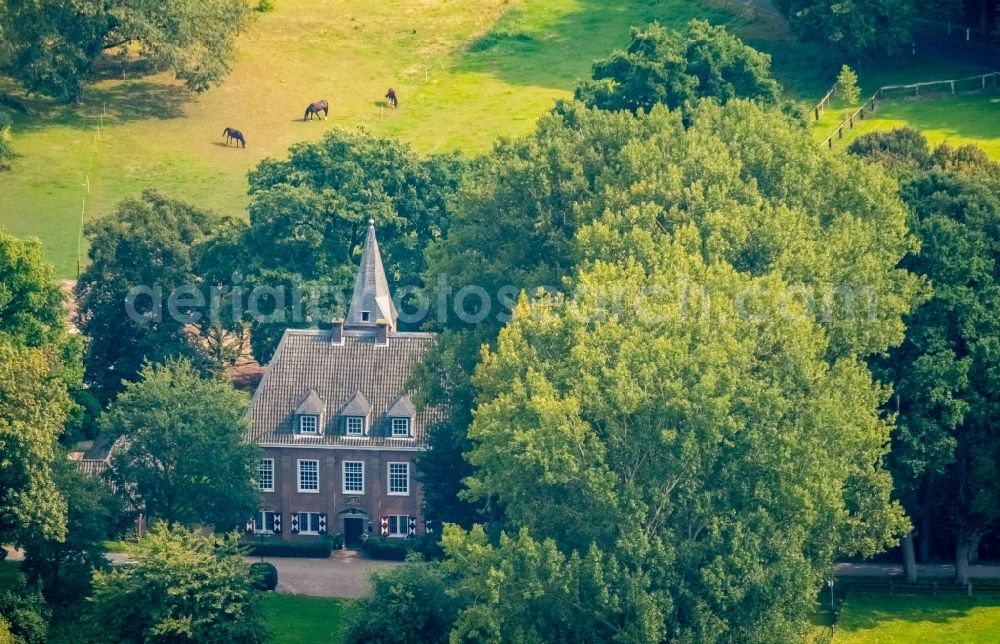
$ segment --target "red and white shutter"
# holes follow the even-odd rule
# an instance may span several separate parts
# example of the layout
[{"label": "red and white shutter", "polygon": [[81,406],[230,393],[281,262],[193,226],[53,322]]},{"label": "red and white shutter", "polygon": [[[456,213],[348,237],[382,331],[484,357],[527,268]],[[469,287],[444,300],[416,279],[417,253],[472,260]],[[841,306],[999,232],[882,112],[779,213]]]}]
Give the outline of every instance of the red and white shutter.
[{"label": "red and white shutter", "polygon": [[281,534],[281,514],[276,512],[274,515],[274,534]]},{"label": "red and white shutter", "polygon": [[299,534],[299,513],[291,513],[291,525],[290,530],[292,534]]},{"label": "red and white shutter", "polygon": [[410,516],[412,517],[408,517],[408,533],[407,531],[408,536],[416,536],[416,523],[417,525],[416,517]]},{"label": "red and white shutter", "polygon": [[251,518],[246,522],[245,529],[246,533],[252,533],[256,531],[255,519]]},{"label": "red and white shutter", "polygon": [[319,534],[327,534],[327,514],[319,514],[318,530]]},{"label": "red and white shutter", "polygon": [[388,517],[380,517],[380,532],[381,536],[389,536],[389,521]]}]

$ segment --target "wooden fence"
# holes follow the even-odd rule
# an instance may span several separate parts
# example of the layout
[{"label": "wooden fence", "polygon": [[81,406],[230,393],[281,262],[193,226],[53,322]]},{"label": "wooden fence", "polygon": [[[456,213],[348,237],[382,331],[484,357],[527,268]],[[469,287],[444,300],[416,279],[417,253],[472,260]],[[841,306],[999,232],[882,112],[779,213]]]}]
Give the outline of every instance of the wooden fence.
[{"label": "wooden fence", "polygon": [[[898,96],[904,94],[919,98],[922,88],[926,96],[937,88],[942,92],[954,95],[958,91],[984,91],[990,88],[997,88],[1000,80],[1000,72],[992,72],[984,74],[960,79],[923,82],[905,85],[895,85],[883,86],[869,98],[856,110],[841,122],[833,132],[821,144],[831,149],[835,140],[842,139],[846,129],[853,129],[856,121],[862,121],[877,110],[880,103],[888,99],[887,94]],[[829,99],[837,85],[835,86],[814,109],[816,119],[818,120],[823,107],[829,103]]]},{"label": "wooden fence", "polygon": [[954,584],[950,578],[932,579],[908,583],[900,579],[864,577],[856,578],[842,578],[837,582],[842,596],[852,593],[876,593],[897,596],[969,597],[977,596],[986,597],[1000,597],[1000,579],[975,579],[964,585]]}]

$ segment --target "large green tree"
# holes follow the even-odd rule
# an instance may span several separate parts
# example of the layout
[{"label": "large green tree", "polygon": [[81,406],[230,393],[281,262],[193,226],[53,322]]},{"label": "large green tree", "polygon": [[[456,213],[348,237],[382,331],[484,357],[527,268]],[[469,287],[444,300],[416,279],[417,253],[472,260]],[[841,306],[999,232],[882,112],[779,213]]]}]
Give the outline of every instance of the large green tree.
[{"label": "large green tree", "polygon": [[256,508],[259,496],[254,480],[257,464],[257,449],[243,440],[246,429],[245,397],[225,382],[202,377],[188,361],[169,361],[162,365],[146,364],[138,382],[128,384],[102,418],[104,429],[123,442],[113,453],[109,477],[124,500],[133,507],[144,511],[148,520],[160,519],[189,525],[212,524],[221,529],[232,529],[243,524]]},{"label": "large green tree", "polygon": [[[997,475],[1000,465],[1000,433],[994,429],[1000,392],[1000,324],[995,320],[1000,301],[1000,167],[975,148],[954,150],[944,145],[930,155],[924,138],[912,131],[905,130],[860,138],[851,151],[888,164],[902,177],[901,195],[912,211],[909,225],[921,242],[921,251],[906,258],[902,265],[932,282],[933,296],[908,315],[906,341],[876,365],[897,392],[888,409],[898,414],[891,459],[898,494],[912,515],[920,518],[920,538],[925,545],[933,533],[945,526],[956,543],[956,568],[959,581],[965,583],[970,550],[995,527],[1000,515],[1000,487]],[[912,570],[912,542],[903,542],[907,565]]]},{"label": "large green tree", "polygon": [[655,104],[664,104],[671,108],[682,108],[699,99],[709,97],[723,104],[734,98],[747,98],[773,105],[778,99],[782,90],[770,74],[770,56],[747,46],[723,27],[711,25],[705,21],[695,20],[689,23],[683,32],[672,31],[656,23],[632,30],[632,41],[626,49],[617,51],[594,64],[592,79],[576,89],[576,97],[588,105],[608,110],[649,111]]},{"label": "large green tree", "polygon": [[77,463],[61,455],[53,465],[54,477],[60,492],[67,504],[67,527],[65,540],[57,540],[37,534],[31,536],[24,543],[25,555],[21,570],[27,574],[29,583],[39,583],[49,605],[72,605],[81,603],[90,592],[91,575],[94,569],[107,566],[104,542],[111,537],[112,527],[120,508],[104,483],[99,479],[85,474],[78,469]]},{"label": "large green tree", "polygon": [[[266,289],[284,289],[283,301],[268,294],[255,299],[254,310],[248,311],[254,357],[263,364],[269,360],[286,327],[329,322],[325,319],[307,319],[309,300],[296,312],[293,288],[307,295],[317,293],[321,315],[345,314],[356,269],[356,262],[369,220],[375,219],[387,276],[393,288],[417,284],[424,268],[424,246],[440,237],[447,224],[446,205],[462,174],[464,163],[455,155],[420,157],[404,142],[375,137],[363,131],[333,130],[319,142],[293,145],[286,160],[266,160],[250,173],[249,225],[231,240],[236,252],[213,251],[217,260],[205,268],[219,281],[236,272],[249,305],[250,293],[266,294]],[[234,287],[231,281],[222,281],[218,286]]]},{"label": "large green tree", "polygon": [[[837,555],[875,552],[891,544],[906,525],[901,509],[890,500],[891,480],[881,465],[891,424],[879,414],[888,393],[874,382],[863,359],[901,342],[904,316],[919,291],[919,281],[896,265],[914,246],[892,178],[851,158],[827,156],[810,144],[807,135],[754,103],[737,100],[721,107],[705,103],[686,117],[658,108],[641,117],[570,108],[543,121],[531,143],[537,159],[575,158],[579,172],[552,165],[580,182],[582,199],[567,203],[563,220],[577,222],[566,240],[572,272],[563,287],[573,297],[524,300],[477,372],[468,497],[500,500],[508,529],[527,529],[524,551],[551,539],[559,554],[543,559],[569,576],[576,560],[590,570],[579,581],[597,601],[573,602],[573,588],[512,598],[494,588],[459,615],[462,630],[489,641],[540,640],[573,628],[573,619],[594,624],[593,639],[788,639],[803,633],[817,588]],[[503,558],[490,580],[532,568]],[[581,180],[596,148],[607,153],[590,182]],[[514,618],[520,613],[550,620],[536,628]],[[470,552],[485,555],[473,537],[453,537],[452,549],[471,538]],[[587,136],[603,130],[616,145]],[[500,190],[495,203],[516,203]]]},{"label": "large green tree", "polygon": [[41,244],[36,240],[23,241],[0,230],[0,454],[0,541],[19,543],[31,536],[61,540],[65,533],[65,504],[54,482],[51,467],[58,455],[57,442],[74,407],[69,394],[69,389],[80,387],[81,377],[79,339],[68,333],[65,321],[65,294],[53,278],[52,268],[43,261]]},{"label": "large green tree", "polygon": [[268,641],[257,591],[253,588],[251,574],[236,537],[203,536],[200,532],[159,523],[153,527],[131,553],[134,564],[119,567],[109,572],[97,572],[94,577],[94,593],[90,600],[88,641],[135,644],[151,642],[191,643],[210,642],[243,642],[254,644]]},{"label": "large green tree", "polygon": [[96,59],[109,50],[137,52],[155,69],[170,69],[193,90],[201,91],[221,81],[228,71],[235,52],[235,40],[249,21],[250,9],[244,0],[174,0],[170,2],[155,0],[103,0],[99,2],[83,0],[5,0],[0,6],[0,31],[4,36],[9,55],[3,70],[31,91],[59,98],[82,99],[85,82],[93,76]]},{"label": "large green tree", "polygon": [[214,220],[211,214],[152,192],[145,192],[141,197],[124,199],[111,214],[87,225],[85,230],[90,239],[89,264],[79,279],[76,288],[77,307],[76,322],[87,341],[85,357],[86,381],[106,398],[120,390],[124,381],[135,381],[145,361],[159,361],[172,356],[198,357],[199,348],[188,327],[190,307],[183,305],[192,295],[175,300],[171,311],[170,295],[183,287],[200,288],[200,281],[195,274],[196,245],[208,238]]}]

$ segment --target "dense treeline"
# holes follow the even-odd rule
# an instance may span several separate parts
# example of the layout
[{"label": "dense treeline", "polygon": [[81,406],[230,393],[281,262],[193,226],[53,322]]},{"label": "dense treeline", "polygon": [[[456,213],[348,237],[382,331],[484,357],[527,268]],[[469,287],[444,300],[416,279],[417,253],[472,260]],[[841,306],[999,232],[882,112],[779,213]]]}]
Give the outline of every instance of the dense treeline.
[{"label": "dense treeline", "polygon": [[[920,253],[908,256],[901,265],[928,280],[934,295],[907,315],[907,339],[886,357],[874,361],[876,373],[892,384],[895,394],[886,409],[897,416],[890,459],[897,494],[917,524],[915,534],[922,562],[934,555],[955,558],[958,582],[966,583],[969,558],[977,559],[979,547],[997,553],[996,532],[1000,515],[1000,481],[996,475],[1000,456],[1000,433],[995,429],[1000,399],[1000,322],[997,318],[1000,300],[1000,167],[975,146],[954,149],[944,144],[931,152],[920,132],[905,129],[863,136],[853,143],[849,151],[888,167],[901,180],[900,194],[910,210],[909,227],[922,243]],[[909,576],[914,576],[914,538],[911,534],[903,542]]]},{"label": "dense treeline", "polygon": [[989,37],[997,28],[998,0],[881,0],[877,2],[867,2],[860,0],[775,0],[775,4],[788,21],[793,31],[801,37],[826,43],[846,54],[898,54],[910,45],[914,26],[921,21],[937,22],[942,26],[949,22],[970,25]]}]

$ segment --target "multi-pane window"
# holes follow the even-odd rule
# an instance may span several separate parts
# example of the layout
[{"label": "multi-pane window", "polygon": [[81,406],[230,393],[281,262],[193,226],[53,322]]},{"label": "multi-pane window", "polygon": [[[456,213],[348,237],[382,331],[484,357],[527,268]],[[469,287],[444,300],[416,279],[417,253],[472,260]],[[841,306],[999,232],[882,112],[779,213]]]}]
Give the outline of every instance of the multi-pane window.
[{"label": "multi-pane window", "polygon": [[272,492],[274,489],[274,460],[269,458],[259,459],[258,476],[258,485],[260,491]]},{"label": "multi-pane window", "polygon": [[347,494],[360,494],[364,493],[364,466],[363,462],[349,461],[343,461],[343,491]]},{"label": "multi-pane window", "polygon": [[388,517],[388,524],[389,531],[388,536],[393,537],[404,537],[408,535],[409,527],[409,521],[410,517],[406,515],[392,515]]},{"label": "multi-pane window", "polygon": [[299,418],[299,431],[303,434],[318,434],[319,418],[315,415],[301,415]]},{"label": "multi-pane window", "polygon": [[298,514],[298,520],[299,534],[320,534],[320,513],[305,512]]},{"label": "multi-pane window", "polygon": [[319,492],[319,473],[318,475],[319,464],[319,460],[298,460],[298,492]]},{"label": "multi-pane window", "polygon": [[388,493],[391,495],[409,495],[409,463],[388,463]]},{"label": "multi-pane window", "polygon": [[275,530],[275,512],[271,511],[259,511],[255,520],[255,533],[260,534],[272,534]]},{"label": "multi-pane window", "polygon": [[397,417],[391,419],[391,433],[392,437],[409,437],[410,433],[410,419],[406,417]]},{"label": "multi-pane window", "polygon": [[364,418],[359,416],[351,416],[346,418],[346,434],[350,436],[361,436],[364,432]]}]

